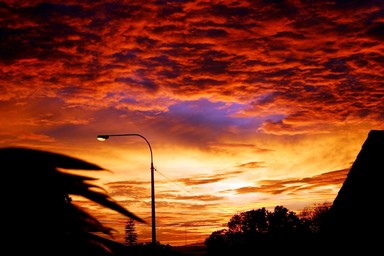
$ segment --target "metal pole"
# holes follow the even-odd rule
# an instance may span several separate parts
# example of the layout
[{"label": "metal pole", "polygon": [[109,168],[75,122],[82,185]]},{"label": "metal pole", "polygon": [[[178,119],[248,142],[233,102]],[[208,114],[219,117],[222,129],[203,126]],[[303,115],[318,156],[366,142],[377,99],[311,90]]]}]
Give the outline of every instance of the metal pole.
[{"label": "metal pole", "polygon": [[97,139],[101,141],[107,140],[109,137],[116,136],[136,136],[140,137],[145,140],[150,149],[151,163],[150,169],[151,171],[151,198],[152,226],[152,244],[156,244],[156,227],[155,206],[155,199],[154,178],[154,173],[153,156],[152,149],[150,144],[148,140],[143,136],[139,134],[108,134],[104,135],[99,135],[98,134]]}]

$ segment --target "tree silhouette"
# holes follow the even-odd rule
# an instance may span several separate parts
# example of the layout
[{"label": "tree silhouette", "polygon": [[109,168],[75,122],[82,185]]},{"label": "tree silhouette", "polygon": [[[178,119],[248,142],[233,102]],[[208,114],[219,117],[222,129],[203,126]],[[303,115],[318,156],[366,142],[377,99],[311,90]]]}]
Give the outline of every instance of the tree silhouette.
[{"label": "tree silhouette", "polygon": [[0,148],[0,158],[3,187],[1,185],[3,222],[2,230],[3,234],[3,248],[9,255],[23,255],[27,253],[33,255],[109,255],[114,254],[116,249],[115,244],[97,235],[97,233],[113,236],[113,230],[102,223],[82,208],[74,203],[69,195],[77,195],[97,203],[102,206],[118,212],[127,217],[143,223],[143,220],[123,207],[106,194],[105,190],[91,182],[97,179],[71,173],[78,171],[107,171],[97,165],[75,158],[61,154],[29,148],[16,147]]},{"label": "tree silhouette", "polygon": [[302,212],[300,214],[300,218],[302,222],[303,225],[307,225],[309,230],[310,229],[312,233],[317,233],[321,231],[321,230],[326,224],[328,220],[329,216],[329,212],[332,205],[332,203],[330,202],[324,202],[320,204],[316,204],[312,207],[308,207],[304,208]]},{"label": "tree silhouette", "polygon": [[243,212],[234,215],[227,224],[230,232],[234,233],[241,232],[246,234],[263,233],[267,232],[268,227],[267,214],[267,210],[264,208],[260,208],[260,209]]},{"label": "tree silhouette", "polygon": [[282,206],[276,206],[273,212],[267,212],[268,226],[268,232],[275,238],[292,238],[293,235],[296,235],[300,228],[301,223],[299,217],[297,217],[295,213]]},{"label": "tree silhouette", "polygon": [[132,246],[136,245],[137,239],[137,234],[135,230],[135,226],[134,219],[129,218],[125,227],[125,243],[130,246]]}]

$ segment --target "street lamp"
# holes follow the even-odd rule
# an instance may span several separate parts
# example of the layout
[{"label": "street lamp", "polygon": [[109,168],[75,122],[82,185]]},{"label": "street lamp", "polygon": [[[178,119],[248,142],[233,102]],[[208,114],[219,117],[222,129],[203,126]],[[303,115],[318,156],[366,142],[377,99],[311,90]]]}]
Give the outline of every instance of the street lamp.
[{"label": "street lamp", "polygon": [[148,140],[143,136],[139,134],[107,134],[105,135],[99,135],[97,136],[97,140],[102,141],[109,139],[109,137],[118,136],[136,136],[140,137],[145,140],[150,149],[151,163],[150,169],[151,171],[151,200],[152,220],[152,243],[155,244],[156,242],[156,233],[155,214],[155,199],[154,180],[154,173],[153,156],[152,149],[150,144]]}]

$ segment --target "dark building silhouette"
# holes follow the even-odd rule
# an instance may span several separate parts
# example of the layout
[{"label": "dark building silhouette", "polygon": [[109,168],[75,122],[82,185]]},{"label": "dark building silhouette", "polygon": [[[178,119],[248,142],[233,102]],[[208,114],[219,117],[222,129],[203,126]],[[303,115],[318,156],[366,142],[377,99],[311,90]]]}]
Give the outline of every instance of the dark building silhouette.
[{"label": "dark building silhouette", "polygon": [[384,173],[384,130],[371,130],[348,174],[330,209],[330,213],[325,232],[325,241],[339,249],[352,251],[356,249],[368,251],[378,250],[384,247],[383,230],[384,216],[381,209],[383,201],[384,190],[384,183],[381,175]]}]

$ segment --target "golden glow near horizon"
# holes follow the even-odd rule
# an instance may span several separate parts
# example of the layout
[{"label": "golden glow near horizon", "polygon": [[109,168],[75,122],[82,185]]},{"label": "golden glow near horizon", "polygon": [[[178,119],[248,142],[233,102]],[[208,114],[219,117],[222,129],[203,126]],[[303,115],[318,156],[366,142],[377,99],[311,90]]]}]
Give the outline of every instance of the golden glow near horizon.
[{"label": "golden glow near horizon", "polygon": [[[287,1],[276,3],[261,1],[101,1],[89,4],[78,1],[36,1],[6,1],[0,6],[2,37],[0,52],[0,128],[0,146],[23,146],[63,153],[100,165],[109,171],[88,174],[99,178],[96,182],[107,190],[112,197],[138,216],[147,220],[148,224],[136,224],[139,242],[151,242],[150,152],[144,140],[132,137],[115,137],[103,142],[96,140],[97,134],[142,134],[152,146],[155,178],[157,240],[164,244],[179,245],[204,241],[212,232],[223,228],[235,213],[263,207],[271,209],[280,204],[295,212],[314,204],[333,201],[370,130],[384,129],[384,80],[382,32],[384,28],[383,5],[375,1],[345,1],[313,2]],[[75,196],[73,201],[87,208],[104,222],[119,231],[115,239],[123,242],[125,218]]]}]

